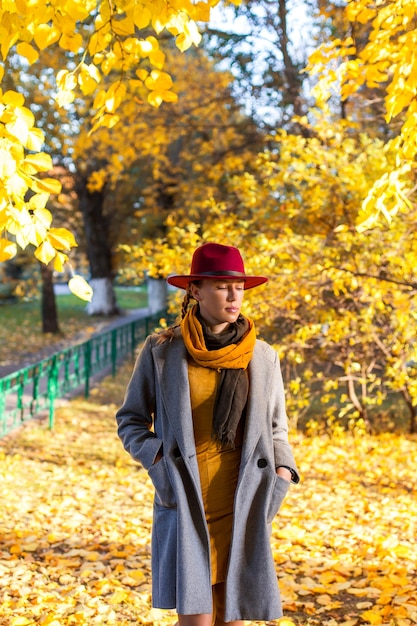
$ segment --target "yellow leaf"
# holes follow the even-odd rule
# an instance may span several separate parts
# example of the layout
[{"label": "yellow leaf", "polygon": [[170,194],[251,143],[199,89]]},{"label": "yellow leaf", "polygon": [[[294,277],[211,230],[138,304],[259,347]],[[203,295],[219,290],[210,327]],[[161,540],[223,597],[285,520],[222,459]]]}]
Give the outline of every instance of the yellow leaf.
[{"label": "yellow leaf", "polygon": [[17,107],[22,107],[24,104],[24,97],[23,95],[12,90],[7,90],[3,95],[3,102],[5,105],[9,105]]},{"label": "yellow leaf", "polygon": [[55,97],[56,103],[57,101],[58,106],[62,107],[72,103],[75,99],[75,95],[74,91],[70,90],[62,90],[58,92],[58,93]]},{"label": "yellow leaf", "polygon": [[52,215],[49,210],[48,210],[44,208],[36,208],[33,212],[33,214],[37,221],[38,221],[43,224],[43,226],[48,230],[50,226],[52,221]]},{"label": "yellow leaf", "polygon": [[[47,171],[52,169],[52,159],[50,155],[46,153],[39,153],[35,154],[31,154],[27,155],[23,162],[22,166],[24,170],[29,173],[33,174],[40,171]],[[27,168],[24,166],[29,166]]]},{"label": "yellow leaf", "polygon": [[37,128],[33,128],[29,130],[26,141],[25,146],[29,150],[36,151],[36,152],[40,151],[44,142],[44,135],[43,131]]},{"label": "yellow leaf", "polygon": [[82,37],[79,33],[73,32],[71,33],[63,33],[60,38],[59,43],[60,47],[71,52],[76,53],[82,48],[83,42]]},{"label": "yellow leaf", "polygon": [[178,101],[178,94],[172,91],[165,91],[163,92],[162,93],[163,101],[168,102],[172,102],[174,103]]},{"label": "yellow leaf", "polygon": [[[210,19],[211,6],[207,3],[200,2],[192,6],[192,11],[190,14],[193,20],[197,22],[199,21],[204,22],[208,22]],[[242,0],[235,0],[235,2],[230,2],[233,4],[239,5]]]},{"label": "yellow leaf", "polygon": [[47,233],[47,229],[41,221],[37,221],[32,214],[31,217],[31,222],[22,227],[20,233],[18,233],[18,237],[23,236],[25,241],[34,245],[38,246],[45,240]]},{"label": "yellow leaf", "polygon": [[112,29],[117,35],[126,36],[133,34],[135,30],[134,26],[135,26],[132,20],[127,18],[116,20],[117,19],[112,20]]},{"label": "yellow leaf", "polygon": [[78,77],[78,81],[82,92],[85,95],[91,94],[96,88],[97,87],[97,83],[93,80],[89,74],[83,73],[81,71]]},{"label": "yellow leaf", "polygon": [[1,54],[4,60],[6,58],[11,47],[15,44],[19,37],[19,36],[17,31],[13,32],[4,32],[4,28],[3,31],[1,41]]},{"label": "yellow leaf", "polygon": [[34,115],[31,110],[24,106],[15,106],[14,113],[17,119],[22,121],[28,129],[32,128],[34,125],[35,119]]},{"label": "yellow leaf", "polygon": [[75,275],[68,281],[68,286],[71,292],[76,296],[83,300],[90,302],[92,298],[93,292],[91,287],[84,278],[80,275]]},{"label": "yellow leaf", "polygon": [[[32,196],[27,204],[29,208],[33,210],[35,212],[39,209],[45,209],[46,204],[49,198],[49,194],[47,193],[40,193]],[[51,215],[49,211],[46,212],[50,215]]]},{"label": "yellow leaf", "polygon": [[57,75],[57,84],[59,89],[64,90],[70,90],[75,89],[77,84],[77,80],[75,74],[66,70],[60,70]]},{"label": "yellow leaf", "polygon": [[54,247],[59,250],[68,250],[73,247],[77,247],[77,244],[73,234],[68,230],[64,228],[50,228],[47,238]]},{"label": "yellow leaf", "polygon": [[35,63],[39,58],[39,54],[31,45],[26,42],[21,42],[16,46],[16,50],[18,54],[25,57],[28,61],[31,64]]},{"label": "yellow leaf", "polygon": [[136,72],[136,74],[141,81],[143,81],[147,78],[148,74],[149,74],[147,70],[143,69],[137,69]]},{"label": "yellow leaf", "polygon": [[163,100],[163,99],[160,93],[156,92],[150,92],[147,99],[149,103],[150,104],[156,108],[157,108],[162,104]]},{"label": "yellow leaf", "polygon": [[55,26],[50,26],[44,23],[39,25],[35,28],[34,35],[34,39],[36,44],[40,50],[44,50],[45,48],[59,40],[61,33],[59,29]]},{"label": "yellow leaf", "polygon": [[64,266],[67,261],[68,261],[68,257],[65,253],[61,252],[57,252],[53,263],[54,270],[60,273],[64,272]]},{"label": "yellow leaf", "polygon": [[94,64],[91,64],[83,66],[85,69],[94,80],[98,83],[101,79],[101,75],[97,67]]},{"label": "yellow leaf", "polygon": [[134,569],[136,570],[128,570],[127,572],[128,576],[132,578],[137,582],[143,581],[146,577],[144,571],[139,569]]},{"label": "yellow leaf", "polygon": [[93,57],[107,48],[111,40],[111,33],[103,31],[99,31],[92,34],[88,46],[88,50]]},{"label": "yellow leaf", "polygon": [[140,6],[135,6],[133,14],[133,20],[138,29],[142,29],[146,28],[149,24],[151,20],[151,14],[150,10],[146,7]]},{"label": "yellow leaf", "polygon": [[46,265],[55,257],[56,251],[52,245],[47,241],[43,241],[40,245],[34,252],[34,256],[40,261]]},{"label": "yellow leaf", "polygon": [[4,180],[10,178],[16,171],[17,167],[16,162],[10,154],[9,151],[3,148],[0,148],[0,180]]},{"label": "yellow leaf", "polygon": [[149,59],[152,65],[160,69],[164,66],[165,60],[165,55],[160,49],[153,51],[149,54]]},{"label": "yellow leaf", "polygon": [[149,76],[145,80],[145,84],[148,89],[152,90],[163,91],[167,90],[171,88],[173,84],[171,76],[165,72],[161,72],[160,70],[152,70]]},{"label": "yellow leaf", "polygon": [[122,84],[115,84],[109,89],[106,95],[104,104],[106,111],[110,113],[114,113],[121,103],[126,94],[126,86]]},{"label": "yellow leaf", "polygon": [[59,194],[61,190],[62,186],[60,182],[55,179],[49,178],[39,179],[37,178],[32,180],[30,185],[33,191],[38,192],[46,192],[52,194]]},{"label": "yellow leaf", "polygon": [[383,623],[383,619],[378,611],[368,610],[370,611],[366,611],[360,615],[361,618],[368,622],[372,625],[374,625],[378,626],[378,625]]},{"label": "yellow leaf", "polygon": [[0,262],[6,261],[12,258],[16,255],[17,251],[17,247],[15,243],[3,238],[0,238]]},{"label": "yellow leaf", "polygon": [[88,6],[89,2],[80,2],[76,0],[66,0],[65,5],[65,9],[68,15],[75,21],[83,21],[89,16],[90,12]]},{"label": "yellow leaf", "polygon": [[21,144],[25,145],[27,141],[29,132],[28,126],[23,119],[19,118],[15,118],[13,121],[6,124],[5,127],[9,134],[19,140]]},{"label": "yellow leaf", "polygon": [[201,35],[198,30],[196,23],[191,21],[186,24],[185,23],[183,32],[178,35],[176,39],[176,45],[181,52],[183,52],[188,49],[192,45],[198,46],[201,40]]},{"label": "yellow leaf", "polygon": [[163,101],[170,102],[177,102],[178,98],[177,94],[173,92],[169,91],[153,91],[149,93],[147,100],[150,104],[155,107],[159,107]]}]

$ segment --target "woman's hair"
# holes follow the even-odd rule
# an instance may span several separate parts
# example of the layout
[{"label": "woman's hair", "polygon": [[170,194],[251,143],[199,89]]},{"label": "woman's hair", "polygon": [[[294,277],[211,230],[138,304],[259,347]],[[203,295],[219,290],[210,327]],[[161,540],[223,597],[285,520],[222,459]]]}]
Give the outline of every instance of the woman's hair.
[{"label": "woman's hair", "polygon": [[193,300],[194,299],[191,293],[190,287],[188,287],[185,295],[182,302],[181,309],[181,320],[183,320],[188,310],[191,300]]},{"label": "woman's hair", "polygon": [[[179,327],[180,323],[184,318],[189,308],[191,301],[194,299],[191,293],[190,284],[187,289],[181,305],[181,315],[179,323],[177,323],[160,332],[157,341],[158,344],[164,343],[166,341],[170,341],[174,338],[175,328]],[[199,284],[201,281],[195,281],[194,284]]]}]

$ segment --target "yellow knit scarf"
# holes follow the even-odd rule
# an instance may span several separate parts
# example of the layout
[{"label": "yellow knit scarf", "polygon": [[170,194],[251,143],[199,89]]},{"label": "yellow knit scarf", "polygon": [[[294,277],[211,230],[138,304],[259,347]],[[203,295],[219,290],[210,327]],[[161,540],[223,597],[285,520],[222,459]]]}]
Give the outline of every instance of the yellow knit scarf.
[{"label": "yellow knit scarf", "polygon": [[248,326],[248,330],[237,344],[230,344],[215,350],[207,350],[205,343],[202,325],[197,318],[197,306],[193,306],[187,313],[181,322],[181,328],[182,334],[187,350],[192,357],[199,365],[215,369],[242,369],[246,370],[252,357],[256,339],[256,334],[254,323],[247,317]]}]

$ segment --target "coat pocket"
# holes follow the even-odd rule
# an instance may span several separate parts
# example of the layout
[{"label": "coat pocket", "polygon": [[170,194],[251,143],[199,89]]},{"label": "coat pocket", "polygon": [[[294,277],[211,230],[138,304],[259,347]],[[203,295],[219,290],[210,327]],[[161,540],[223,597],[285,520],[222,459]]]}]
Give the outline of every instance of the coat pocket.
[{"label": "coat pocket", "polygon": [[275,478],[275,483],[272,492],[269,506],[267,516],[267,522],[271,523],[275,516],[278,512],[287,493],[289,489],[290,482],[286,480],[280,476],[276,475]]},{"label": "coat pocket", "polygon": [[168,508],[175,508],[177,505],[174,492],[166,466],[165,458],[164,457],[149,468],[148,473],[151,479],[155,489],[155,503]]}]

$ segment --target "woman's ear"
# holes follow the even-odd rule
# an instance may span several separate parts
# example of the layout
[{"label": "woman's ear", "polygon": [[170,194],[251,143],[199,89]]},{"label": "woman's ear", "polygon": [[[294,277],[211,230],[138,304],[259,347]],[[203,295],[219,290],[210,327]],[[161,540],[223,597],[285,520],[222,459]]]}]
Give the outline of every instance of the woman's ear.
[{"label": "woman's ear", "polygon": [[199,290],[197,286],[193,284],[190,284],[189,288],[189,292],[192,298],[193,298],[197,301],[199,301]]}]

